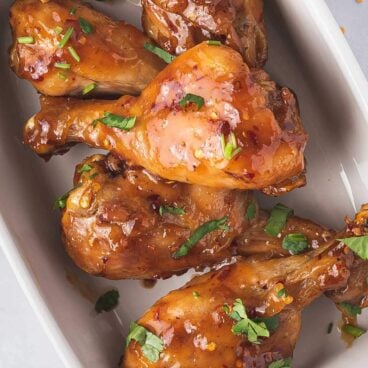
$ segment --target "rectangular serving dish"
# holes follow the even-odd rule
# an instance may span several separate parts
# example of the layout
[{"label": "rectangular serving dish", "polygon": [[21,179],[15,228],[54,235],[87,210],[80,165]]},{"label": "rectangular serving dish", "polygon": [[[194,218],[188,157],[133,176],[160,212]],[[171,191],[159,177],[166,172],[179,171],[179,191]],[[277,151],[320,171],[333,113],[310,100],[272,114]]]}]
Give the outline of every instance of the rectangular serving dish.
[{"label": "rectangular serving dish", "polygon": [[[21,285],[66,367],[108,368],[116,366],[123,349],[124,338],[130,321],[135,319],[152,303],[170,290],[178,287],[190,278],[192,272],[160,282],[153,289],[144,289],[138,281],[109,281],[89,276],[78,270],[66,256],[61,245],[57,213],[52,211],[53,199],[70,188],[75,164],[92,151],[79,146],[65,156],[53,158],[49,163],[44,163],[21,143],[22,125],[38,108],[38,96],[29,84],[16,78],[8,67],[7,49],[10,44],[10,34],[7,17],[11,0],[3,0],[0,4],[1,55],[0,94],[0,170],[1,174],[0,207],[0,243]],[[344,38],[323,0],[279,0],[266,2],[266,20],[270,43],[270,55],[267,69],[279,84],[290,86],[298,95],[304,123],[310,137],[307,149],[308,186],[281,198],[283,202],[294,208],[299,215],[310,218],[331,227],[342,227],[345,214],[352,215],[364,201],[368,201],[368,107],[367,102],[368,84]],[[355,367],[368,367],[368,356],[365,351],[368,334],[359,339],[352,348],[347,349],[336,328],[330,336],[326,334],[327,325],[332,321],[337,322],[339,317],[333,305],[323,297],[304,312],[302,333],[295,353],[294,368],[323,367],[336,368],[350,366],[353,360]],[[109,13],[140,26],[140,8],[125,1],[116,1],[111,3],[93,4]],[[96,315],[93,310],[93,299],[111,287],[118,288],[121,296],[119,307],[113,313]],[[262,196],[262,203],[269,208],[274,201]]]}]

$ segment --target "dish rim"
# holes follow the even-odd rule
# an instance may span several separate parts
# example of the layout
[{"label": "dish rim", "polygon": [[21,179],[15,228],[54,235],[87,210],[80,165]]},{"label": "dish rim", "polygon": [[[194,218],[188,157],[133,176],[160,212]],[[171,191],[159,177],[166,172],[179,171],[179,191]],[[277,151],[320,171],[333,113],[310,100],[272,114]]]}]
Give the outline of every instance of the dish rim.
[{"label": "dish rim", "polygon": [[[38,286],[37,279],[27,261],[22,254],[22,248],[19,243],[10,232],[6,223],[0,207],[0,246],[15,275],[18,282],[60,359],[66,367],[83,367],[80,360],[64,334],[55,317],[52,313]],[[368,124],[368,101],[363,97],[368,95],[368,82],[361,68],[330,10],[324,0],[299,0],[297,3],[292,0],[278,0],[278,2],[290,7],[302,7],[312,20],[326,44],[332,57],[336,60],[338,66],[342,77],[349,88],[352,95]]]}]

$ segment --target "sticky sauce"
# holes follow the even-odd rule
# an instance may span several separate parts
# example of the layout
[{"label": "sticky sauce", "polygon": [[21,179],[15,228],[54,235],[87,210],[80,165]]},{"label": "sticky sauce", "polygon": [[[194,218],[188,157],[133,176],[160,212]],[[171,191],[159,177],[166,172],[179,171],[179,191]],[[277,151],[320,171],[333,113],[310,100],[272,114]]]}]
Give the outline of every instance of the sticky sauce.
[{"label": "sticky sauce", "polygon": [[65,268],[66,278],[68,282],[72,285],[75,290],[79,292],[82,297],[94,304],[98,298],[99,296],[96,291],[89,287],[89,285],[81,280],[76,273],[69,269]]},{"label": "sticky sauce", "polygon": [[158,280],[150,279],[145,279],[140,281],[141,286],[147,289],[152,289],[156,285],[157,281]]}]

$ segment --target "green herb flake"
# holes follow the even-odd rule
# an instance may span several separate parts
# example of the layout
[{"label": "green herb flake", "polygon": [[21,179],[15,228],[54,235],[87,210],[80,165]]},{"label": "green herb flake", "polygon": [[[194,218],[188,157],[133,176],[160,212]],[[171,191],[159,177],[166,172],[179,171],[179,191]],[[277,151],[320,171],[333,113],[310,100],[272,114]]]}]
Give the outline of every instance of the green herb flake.
[{"label": "green herb flake", "polygon": [[54,33],[57,35],[61,34],[61,33],[63,30],[63,28],[59,26],[56,26],[54,29]]},{"label": "green herb flake", "polygon": [[237,322],[232,328],[232,333],[235,335],[247,335],[248,341],[254,344],[259,344],[258,337],[269,337],[270,333],[264,321],[256,322],[248,318],[245,308],[241,299],[236,299],[233,305],[231,312],[227,313],[229,317],[233,319]]},{"label": "green herb flake", "polygon": [[66,74],[62,72],[58,72],[58,77],[63,80],[66,81],[68,78]]},{"label": "green herb flake", "polygon": [[279,326],[280,320],[278,315],[274,315],[276,316],[268,317],[257,317],[253,319],[253,321],[259,323],[259,322],[263,322],[266,326],[269,331],[276,331]]},{"label": "green herb flake", "polygon": [[35,42],[35,41],[34,37],[30,36],[24,36],[22,37],[18,37],[17,40],[19,44],[34,44]]},{"label": "green herb flake", "polygon": [[53,207],[55,210],[58,209],[64,209],[66,206],[67,200],[69,196],[70,192],[68,192],[63,195],[57,198],[54,203]]},{"label": "green herb flake", "polygon": [[365,236],[351,237],[347,238],[337,239],[339,241],[345,244],[346,245],[363,260],[368,260],[368,237],[366,234]]},{"label": "green herb flake", "polygon": [[111,311],[118,305],[119,297],[119,291],[114,289],[109,291],[108,291],[99,297],[95,305],[95,309],[97,313],[102,313],[103,311],[107,312]]},{"label": "green herb flake", "polygon": [[160,357],[160,353],[164,350],[164,343],[162,339],[151,332],[144,327],[139,325],[133,321],[130,326],[130,331],[128,335],[126,341],[126,348],[132,340],[136,341],[141,347],[143,355],[152,363],[154,363],[158,361]]},{"label": "green herb flake", "polygon": [[96,172],[96,173],[91,174],[89,177],[90,181],[91,180],[98,176],[100,174]]},{"label": "green herb flake", "polygon": [[304,251],[308,248],[308,242],[306,236],[303,234],[293,233],[295,234],[287,234],[284,238],[282,242],[282,245],[283,249],[288,250],[290,254],[295,255],[300,253]]},{"label": "green herb flake", "polygon": [[268,364],[268,368],[291,368],[292,366],[292,360],[291,358],[285,358],[287,359],[282,359],[272,362],[269,366]]},{"label": "green herb flake", "polygon": [[207,234],[216,230],[229,231],[229,227],[227,224],[229,217],[225,216],[219,219],[210,221],[203,224],[196,229],[191,235],[179,248],[172,256],[175,259],[177,259],[187,255],[192,248]]},{"label": "green herb flake", "polygon": [[289,216],[293,215],[293,210],[284,205],[280,203],[278,203],[273,207],[271,211],[270,216],[265,227],[265,232],[270,235],[276,237],[283,229],[286,223]]},{"label": "green herb flake", "polygon": [[330,322],[327,328],[327,334],[331,334],[331,333],[333,329],[333,322]]},{"label": "green herb flake", "polygon": [[134,127],[136,121],[136,117],[125,117],[113,114],[109,112],[106,112],[103,118],[97,119],[93,122],[94,127],[98,122],[100,122],[109,127],[116,128],[123,130],[128,131]]},{"label": "green herb flake", "polygon": [[357,338],[361,336],[366,333],[366,330],[357,326],[347,324],[343,326],[342,329],[343,332],[352,336],[355,338]]},{"label": "green herb flake", "polygon": [[169,64],[170,63],[175,59],[175,56],[174,56],[162,49],[150,43],[145,43],[144,46],[145,49],[151,52],[159,57],[167,63]]},{"label": "green herb flake", "polygon": [[215,40],[209,40],[208,39],[207,44],[213,46],[218,46],[222,45],[221,41]]},{"label": "green herb flake", "polygon": [[227,142],[226,141],[224,134],[221,134],[220,140],[223,153],[225,159],[229,161],[241,152],[241,148],[237,146],[237,141],[234,133],[232,131],[229,135]]},{"label": "green herb flake", "polygon": [[79,173],[88,172],[92,170],[92,166],[91,166],[87,164],[83,164],[83,166],[79,168],[77,172]]},{"label": "green herb flake", "polygon": [[252,202],[248,205],[245,216],[248,221],[249,221],[255,218],[256,214],[256,203],[254,202]]},{"label": "green herb flake", "polygon": [[278,291],[277,296],[280,300],[281,299],[287,296],[287,292],[285,288],[282,288],[282,289]]},{"label": "green herb flake", "polygon": [[167,213],[175,215],[184,215],[186,212],[182,208],[174,206],[170,206],[162,205],[159,208],[159,213],[162,217],[165,213]]},{"label": "green herb flake", "polygon": [[81,17],[78,20],[80,26],[82,30],[85,34],[91,34],[93,31],[93,26],[85,19]]},{"label": "green herb flake", "polygon": [[82,94],[83,92],[83,95],[85,95],[89,93],[95,89],[96,87],[96,83],[91,83],[87,85],[83,88]]},{"label": "green herb flake", "polygon": [[73,27],[69,27],[67,31],[65,33],[63,37],[59,43],[58,47],[63,49],[69,40],[74,31],[74,29]]},{"label": "green herb flake", "polygon": [[200,295],[198,291],[193,291],[193,293],[192,293],[194,298],[197,299],[201,296]]},{"label": "green herb flake", "polygon": [[68,63],[62,62],[55,62],[54,66],[57,68],[62,69],[70,69],[71,67],[72,66]]},{"label": "green herb flake", "polygon": [[71,56],[72,56],[75,61],[80,62],[81,58],[80,60],[80,57],[76,51],[72,46],[69,46],[68,49],[69,52]]},{"label": "green herb flake", "polygon": [[338,305],[344,312],[344,313],[350,317],[356,317],[356,316],[361,314],[362,312],[362,308],[356,305],[348,303],[349,302],[343,302],[338,304]]},{"label": "green herb flake", "polygon": [[204,104],[204,98],[200,96],[193,94],[189,94],[191,93],[187,94],[182,98],[179,103],[181,107],[185,108],[186,107],[188,103],[197,105],[197,110],[199,110]]},{"label": "green herb flake", "polygon": [[73,8],[70,9],[69,12],[70,15],[75,15],[77,10],[74,6]]}]

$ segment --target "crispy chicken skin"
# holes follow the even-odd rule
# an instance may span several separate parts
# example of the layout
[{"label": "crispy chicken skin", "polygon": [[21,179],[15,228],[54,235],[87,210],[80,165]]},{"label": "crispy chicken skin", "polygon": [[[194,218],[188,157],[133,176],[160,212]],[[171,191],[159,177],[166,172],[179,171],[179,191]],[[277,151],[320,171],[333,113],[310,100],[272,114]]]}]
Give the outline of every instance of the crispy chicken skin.
[{"label": "crispy chicken skin", "polygon": [[221,0],[217,1],[197,0],[179,0],[175,1],[163,0],[142,0],[143,10],[142,23],[146,33],[164,49],[173,54],[180,54],[204,40],[218,40],[240,52],[249,66],[255,68],[262,67],[267,60],[267,38],[263,18],[263,0]]},{"label": "crispy chicken skin", "polygon": [[[296,98],[288,88],[277,88],[264,71],[251,72],[237,52],[225,46],[213,46],[202,43],[178,57],[160,73],[138,98],[125,96],[116,101],[41,98],[41,111],[29,120],[24,129],[24,142],[40,155],[48,156],[65,148],[69,144],[81,142],[113,152],[121,158],[143,167],[152,173],[166,179],[226,189],[265,189],[282,183],[283,192],[304,184],[304,152],[307,136],[301,123]],[[112,128],[99,121],[107,112],[126,117],[136,117],[135,126],[129,131]],[[204,105],[198,109],[197,104],[189,104],[183,107],[180,102],[188,93],[204,98]],[[229,159],[224,156],[223,143],[235,142],[230,145],[239,148],[237,154]],[[298,176],[303,179],[294,181],[294,185],[284,186],[287,181],[293,182]]]},{"label": "crispy chicken skin", "polygon": [[[75,188],[69,195],[66,206],[62,214],[62,228],[64,243],[67,251],[76,264],[87,272],[112,279],[133,278],[140,279],[166,277],[183,272],[192,267],[212,265],[231,257],[233,253],[231,246],[233,239],[244,231],[249,224],[243,217],[252,196],[250,192],[224,190],[165,181],[150,174],[144,169],[137,167],[131,167],[111,156],[94,155],[77,166],[74,182]],[[229,231],[217,230],[209,233],[192,248],[188,255],[174,260],[173,255],[178,249],[201,224],[228,216]],[[184,210],[185,214],[160,213],[160,206],[176,207]],[[77,171],[89,164],[91,170],[81,173]]]},{"label": "crispy chicken skin", "polygon": [[[126,351],[122,367],[128,368],[149,367],[209,367],[213,368],[234,367],[250,368],[248,367],[266,368],[273,361],[292,356],[293,351],[300,329],[300,311],[325,291],[345,285],[349,273],[344,253],[335,250],[336,242],[330,242],[318,250],[295,256],[271,260],[255,261],[240,260],[235,264],[195,278],[179,290],[172,291],[155,304],[136,322],[161,338],[164,342],[164,349],[157,362],[151,362],[144,356],[140,345],[132,339]],[[260,338],[260,345],[252,344],[245,335],[234,335],[231,330],[235,321],[227,315],[223,308],[224,304],[232,306],[237,297],[241,299],[246,308],[249,318],[279,316],[281,325],[267,338]],[[279,290],[286,289],[286,296],[279,296]]]},{"label": "crispy chicken skin", "polygon": [[[154,55],[143,48],[144,43],[148,41],[147,37],[134,27],[123,22],[114,21],[79,1],[69,0],[52,0],[45,2],[38,0],[17,0],[10,9],[10,22],[13,32],[13,45],[10,53],[11,65],[16,74],[21,78],[29,80],[38,91],[49,96],[78,95],[88,84],[95,83],[96,87],[91,93],[111,93],[120,95],[124,93],[137,94],[149,83],[164,66],[163,62]],[[70,26],[74,28],[72,36],[63,48],[57,47]],[[89,22],[93,28],[93,32],[85,34],[79,23],[80,18]],[[24,44],[17,41],[18,37],[33,37],[34,43]],[[71,45],[80,57],[80,62],[76,61],[68,51]],[[70,69],[57,68],[54,63],[66,63],[71,65]]]}]

